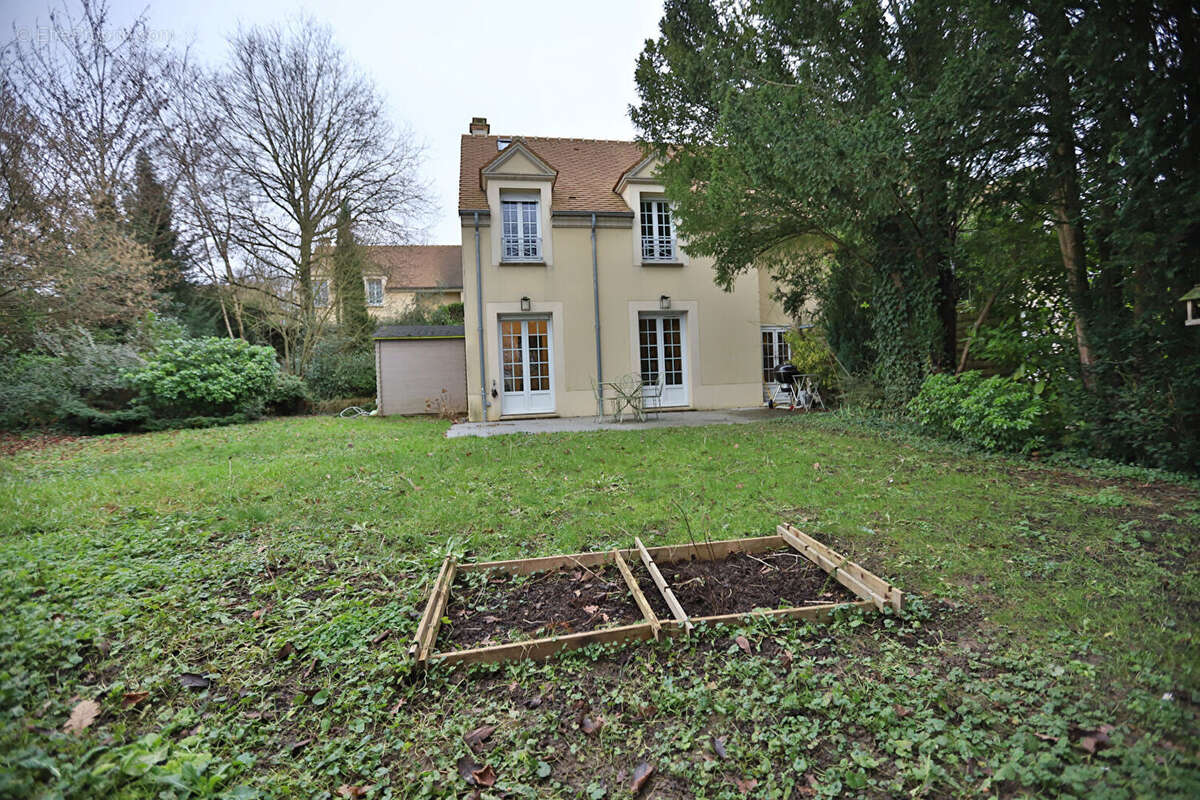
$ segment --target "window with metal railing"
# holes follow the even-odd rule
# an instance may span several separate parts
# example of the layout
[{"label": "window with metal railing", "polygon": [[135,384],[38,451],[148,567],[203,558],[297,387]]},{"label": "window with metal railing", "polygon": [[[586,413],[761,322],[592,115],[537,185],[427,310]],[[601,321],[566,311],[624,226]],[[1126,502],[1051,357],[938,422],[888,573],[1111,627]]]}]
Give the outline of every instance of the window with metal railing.
[{"label": "window with metal railing", "polygon": [[502,262],[526,262],[542,260],[542,250],[539,226],[539,214],[538,201],[535,196],[506,197],[501,201],[502,221],[501,244]]},{"label": "window with metal railing", "polygon": [[641,201],[641,216],[640,220],[642,261],[647,262],[677,262],[678,257],[673,224],[669,203],[664,199],[649,199]]}]

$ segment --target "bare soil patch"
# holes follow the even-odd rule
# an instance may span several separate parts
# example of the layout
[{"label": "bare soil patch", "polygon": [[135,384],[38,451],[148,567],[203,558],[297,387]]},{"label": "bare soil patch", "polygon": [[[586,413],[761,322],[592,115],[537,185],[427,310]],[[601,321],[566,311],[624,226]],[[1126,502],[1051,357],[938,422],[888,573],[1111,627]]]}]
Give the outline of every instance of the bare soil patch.
[{"label": "bare soil patch", "polygon": [[570,567],[523,576],[477,573],[459,576],[451,589],[446,615],[451,622],[441,627],[438,650],[461,649],[514,640],[569,634],[640,622],[643,618],[616,566],[585,569]]},{"label": "bare soil patch", "polygon": [[717,561],[694,560],[659,565],[660,570],[685,611],[691,618],[750,611],[756,608],[774,608],[806,605],[813,603],[849,602],[859,599],[802,554],[784,550],[753,554],[736,553]]}]

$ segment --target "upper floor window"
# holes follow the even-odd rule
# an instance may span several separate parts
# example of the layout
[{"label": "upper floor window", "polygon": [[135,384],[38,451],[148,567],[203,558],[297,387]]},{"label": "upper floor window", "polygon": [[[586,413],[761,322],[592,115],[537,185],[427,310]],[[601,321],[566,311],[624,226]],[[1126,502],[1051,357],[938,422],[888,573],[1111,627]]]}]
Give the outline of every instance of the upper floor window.
[{"label": "upper floor window", "polygon": [[641,249],[643,261],[676,261],[677,257],[674,231],[669,204],[664,198],[640,200],[641,211],[640,222],[642,244]]},{"label": "upper floor window", "polygon": [[504,195],[501,200],[502,222],[502,260],[510,262],[515,261],[540,261],[542,257],[541,238],[539,228],[539,204],[537,195]]},{"label": "upper floor window", "polygon": [[327,307],[329,304],[329,281],[324,279],[313,281],[313,303],[315,307]]},{"label": "upper floor window", "polygon": [[382,278],[369,277],[365,279],[366,299],[367,306],[383,306],[384,289]]}]

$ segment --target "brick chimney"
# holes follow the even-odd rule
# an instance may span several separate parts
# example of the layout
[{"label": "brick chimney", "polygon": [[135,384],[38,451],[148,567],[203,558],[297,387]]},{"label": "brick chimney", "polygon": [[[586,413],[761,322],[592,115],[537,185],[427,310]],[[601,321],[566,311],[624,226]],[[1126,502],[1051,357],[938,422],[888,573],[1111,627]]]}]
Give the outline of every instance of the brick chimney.
[{"label": "brick chimney", "polygon": [[485,117],[473,117],[469,126],[469,132],[471,135],[486,136],[490,133],[490,127]]}]

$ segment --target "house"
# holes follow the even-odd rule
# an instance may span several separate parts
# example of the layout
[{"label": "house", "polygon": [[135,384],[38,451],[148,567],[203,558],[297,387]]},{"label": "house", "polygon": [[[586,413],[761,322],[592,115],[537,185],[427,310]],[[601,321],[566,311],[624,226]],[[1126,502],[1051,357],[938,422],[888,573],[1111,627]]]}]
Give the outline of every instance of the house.
[{"label": "house", "polygon": [[[455,245],[388,245],[384,246],[363,246],[366,263],[363,270],[364,287],[368,311],[372,318],[387,319],[399,317],[421,304],[431,308],[462,301],[461,247]],[[333,301],[330,278],[323,268],[314,281],[314,295],[318,307],[326,307]]]},{"label": "house", "polygon": [[764,273],[742,274],[728,293],[715,285],[712,260],[690,256],[674,229],[671,208],[656,174],[657,163],[637,142],[493,135],[485,118],[474,118],[461,141],[459,203],[468,413],[471,421],[528,415],[587,416],[597,412],[593,383],[633,373],[652,380],[662,375],[661,398],[647,400],[666,409],[711,409],[760,405],[771,368],[787,357],[783,333],[795,323],[772,298],[772,280]]}]

